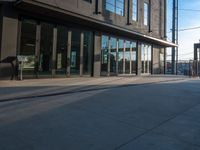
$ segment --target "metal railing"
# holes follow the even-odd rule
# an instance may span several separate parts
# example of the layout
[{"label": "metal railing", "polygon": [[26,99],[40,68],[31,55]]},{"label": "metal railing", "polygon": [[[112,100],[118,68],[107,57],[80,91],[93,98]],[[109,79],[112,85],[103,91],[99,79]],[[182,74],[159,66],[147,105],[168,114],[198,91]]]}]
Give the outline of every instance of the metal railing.
[{"label": "metal railing", "polygon": [[[177,75],[183,75],[193,77],[199,77],[200,75],[200,61],[192,60],[179,60],[177,65],[176,72]],[[172,62],[170,61],[166,61],[166,74],[171,74],[172,72]]]}]

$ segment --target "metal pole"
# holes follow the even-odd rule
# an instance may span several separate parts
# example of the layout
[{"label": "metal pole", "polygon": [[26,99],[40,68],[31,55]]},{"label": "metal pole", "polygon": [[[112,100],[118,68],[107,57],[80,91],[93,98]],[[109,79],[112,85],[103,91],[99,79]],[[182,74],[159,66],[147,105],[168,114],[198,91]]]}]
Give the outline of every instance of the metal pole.
[{"label": "metal pole", "polygon": [[[172,21],[172,42],[176,44],[178,44],[178,0],[173,0],[173,6],[172,10],[173,14]],[[176,47],[172,47],[172,74],[177,74],[178,56],[178,48]]]},{"label": "metal pole", "polygon": [[[176,8],[175,6],[176,12],[175,10],[176,14],[176,43],[178,46],[178,0],[176,0]],[[179,62],[178,57],[178,47],[176,47],[176,75],[178,75],[178,60]]]},{"label": "metal pole", "polygon": [[[172,12],[172,42],[175,43],[175,0],[173,0],[173,2],[172,7],[173,5]],[[175,74],[175,47],[172,47],[172,74]]]}]

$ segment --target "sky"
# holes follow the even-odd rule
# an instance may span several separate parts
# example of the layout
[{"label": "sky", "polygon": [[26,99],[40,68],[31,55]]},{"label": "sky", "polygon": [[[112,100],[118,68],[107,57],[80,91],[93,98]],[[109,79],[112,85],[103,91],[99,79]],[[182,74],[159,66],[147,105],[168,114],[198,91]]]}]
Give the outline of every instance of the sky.
[{"label": "sky", "polygon": [[[179,42],[179,60],[188,60],[193,59],[193,47],[194,43],[198,43],[200,42],[200,0],[179,0],[179,38],[178,36]],[[168,40],[171,40],[171,32],[170,34],[172,16],[171,12],[172,8],[172,0],[168,0],[168,16],[167,20],[168,22],[168,27],[167,31],[168,33],[168,37],[167,35]],[[198,29],[189,30],[181,31],[180,30],[184,29],[193,28],[195,27],[199,27]],[[168,50],[168,54],[170,57],[171,53],[170,55],[171,50]]]}]

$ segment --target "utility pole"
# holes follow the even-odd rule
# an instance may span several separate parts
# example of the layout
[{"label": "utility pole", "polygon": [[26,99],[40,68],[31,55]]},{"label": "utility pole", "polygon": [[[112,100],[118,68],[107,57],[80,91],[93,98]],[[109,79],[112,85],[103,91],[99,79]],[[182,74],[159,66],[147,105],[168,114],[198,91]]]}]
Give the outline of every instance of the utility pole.
[{"label": "utility pole", "polygon": [[[172,16],[173,14],[172,21],[172,42],[178,45],[178,0],[173,0],[172,2],[173,4],[172,13],[173,11]],[[177,68],[178,70],[178,47],[172,47],[172,74],[176,74],[178,73]]]}]

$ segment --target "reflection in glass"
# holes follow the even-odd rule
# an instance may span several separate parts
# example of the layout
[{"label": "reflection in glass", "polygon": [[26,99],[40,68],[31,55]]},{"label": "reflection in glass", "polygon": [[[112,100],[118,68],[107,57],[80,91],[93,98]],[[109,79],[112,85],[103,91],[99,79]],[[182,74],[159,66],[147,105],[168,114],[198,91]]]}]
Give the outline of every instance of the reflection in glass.
[{"label": "reflection in glass", "polygon": [[121,73],[122,75],[123,71],[123,65],[124,51],[124,40],[120,39],[119,38],[119,42],[117,43],[119,43],[118,48],[119,46],[118,53],[118,73]]},{"label": "reflection in glass", "polygon": [[116,67],[117,55],[116,50],[117,46],[117,42],[116,38],[111,37],[110,40],[110,72],[112,73],[116,73]]},{"label": "reflection in glass", "polygon": [[125,54],[125,71],[126,75],[128,73],[130,73],[130,48],[131,44],[130,46],[130,41],[126,41],[126,45]]},{"label": "reflection in glass", "polygon": [[135,74],[136,74],[136,68],[137,62],[136,64],[137,54],[137,46],[136,42],[132,42],[131,47],[132,45],[132,54],[131,59],[132,69],[132,73]]},{"label": "reflection in glass", "polygon": [[58,26],[57,29],[57,45],[56,62],[56,74],[66,75],[67,63],[67,45],[68,31],[67,27],[63,26]]},{"label": "reflection in glass", "polygon": [[89,74],[91,74],[92,62],[92,49],[93,43],[92,32],[86,32],[85,30],[84,35],[84,41],[83,56],[83,74],[91,75]]},{"label": "reflection in glass", "polygon": [[20,55],[26,56],[27,60],[28,60],[24,65],[24,73],[27,74],[32,74],[34,73],[35,63],[35,54],[36,36],[36,21],[30,20],[22,20],[21,33],[21,40],[20,51]]},{"label": "reflection in glass", "polygon": [[106,6],[106,10],[110,11],[119,15],[124,16],[124,0],[106,0],[105,6],[106,4],[105,8]]},{"label": "reflection in glass", "polygon": [[108,36],[103,35],[102,37],[101,46],[101,71],[103,72],[107,72],[108,68],[108,54],[109,40]]},{"label": "reflection in glass", "polygon": [[53,28],[54,28],[53,24],[43,23],[41,23],[41,39],[40,52],[39,69],[39,74],[42,75],[47,75],[51,74],[52,66],[52,57],[53,41]]},{"label": "reflection in glass", "polygon": [[132,0],[132,20],[137,21],[138,19],[138,0]]},{"label": "reflection in glass", "polygon": [[160,64],[159,65],[160,69],[159,73],[162,74],[164,74],[164,61],[165,63],[164,57],[164,53],[160,52]]},{"label": "reflection in glass", "polygon": [[142,67],[142,73],[151,73],[151,46],[142,44],[141,49],[141,53]]},{"label": "reflection in glass", "polygon": [[70,70],[71,74],[80,74],[80,31],[73,29],[72,32],[71,48],[71,61],[70,66],[71,66]]},{"label": "reflection in glass", "polygon": [[149,4],[145,2],[144,5],[144,25],[148,25],[149,15]]}]

